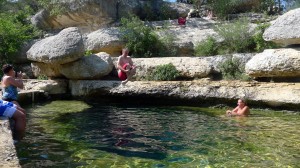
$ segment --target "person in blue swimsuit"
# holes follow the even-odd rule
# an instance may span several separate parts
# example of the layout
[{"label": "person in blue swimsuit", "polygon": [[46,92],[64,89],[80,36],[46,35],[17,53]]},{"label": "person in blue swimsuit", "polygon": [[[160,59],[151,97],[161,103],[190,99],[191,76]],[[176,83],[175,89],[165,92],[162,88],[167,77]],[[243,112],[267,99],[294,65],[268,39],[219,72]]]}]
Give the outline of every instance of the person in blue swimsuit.
[{"label": "person in blue swimsuit", "polygon": [[23,109],[12,103],[7,101],[0,100],[0,117],[3,117],[1,116],[12,118],[14,121],[15,119],[15,125],[14,129],[16,134],[16,139],[22,139],[24,136],[26,124],[26,118],[25,113],[23,110]]},{"label": "person in blue swimsuit", "polygon": [[18,96],[18,92],[17,88],[23,89],[24,85],[23,86],[22,75],[21,71],[20,73],[15,72],[13,66],[9,64],[5,64],[4,66],[3,64],[2,70],[4,74],[4,75],[1,82],[2,88],[2,99],[13,103],[20,107],[19,103],[17,101]]}]

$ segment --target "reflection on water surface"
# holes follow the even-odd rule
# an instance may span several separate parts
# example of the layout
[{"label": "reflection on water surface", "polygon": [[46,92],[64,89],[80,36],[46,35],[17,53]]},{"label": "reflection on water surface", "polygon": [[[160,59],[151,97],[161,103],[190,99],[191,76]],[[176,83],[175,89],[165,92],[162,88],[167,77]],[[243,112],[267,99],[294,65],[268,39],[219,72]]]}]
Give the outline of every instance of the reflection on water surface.
[{"label": "reflection on water surface", "polygon": [[300,113],[287,113],[271,111],[252,111],[252,115],[247,118],[232,118],[222,116],[224,110],[218,109],[182,107],[162,107],[136,106],[138,107],[119,105],[88,104],[78,101],[56,101],[41,105],[36,105],[28,109],[27,133],[25,139],[17,144],[18,155],[23,167],[129,167],[155,167],[159,168],[166,167],[296,167],[300,165]]}]

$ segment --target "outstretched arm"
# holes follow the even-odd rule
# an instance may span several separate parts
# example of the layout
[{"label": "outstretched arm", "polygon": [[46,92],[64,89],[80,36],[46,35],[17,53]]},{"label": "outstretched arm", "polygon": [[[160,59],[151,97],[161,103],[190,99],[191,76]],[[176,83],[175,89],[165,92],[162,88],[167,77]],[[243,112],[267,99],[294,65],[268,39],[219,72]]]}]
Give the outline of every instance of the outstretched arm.
[{"label": "outstretched arm", "polygon": [[7,80],[10,84],[21,89],[23,89],[24,85],[23,86],[23,81],[20,79],[15,79],[12,77],[8,77]]}]

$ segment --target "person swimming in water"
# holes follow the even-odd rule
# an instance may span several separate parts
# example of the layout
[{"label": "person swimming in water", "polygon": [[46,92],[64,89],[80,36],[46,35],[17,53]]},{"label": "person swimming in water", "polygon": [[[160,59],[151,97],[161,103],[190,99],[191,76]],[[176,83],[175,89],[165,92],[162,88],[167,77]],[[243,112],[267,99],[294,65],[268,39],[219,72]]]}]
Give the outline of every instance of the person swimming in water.
[{"label": "person swimming in water", "polygon": [[237,106],[237,107],[232,110],[227,110],[226,112],[227,116],[248,116],[250,113],[249,107],[248,107],[246,102],[245,100],[241,98],[242,99],[238,99]]}]

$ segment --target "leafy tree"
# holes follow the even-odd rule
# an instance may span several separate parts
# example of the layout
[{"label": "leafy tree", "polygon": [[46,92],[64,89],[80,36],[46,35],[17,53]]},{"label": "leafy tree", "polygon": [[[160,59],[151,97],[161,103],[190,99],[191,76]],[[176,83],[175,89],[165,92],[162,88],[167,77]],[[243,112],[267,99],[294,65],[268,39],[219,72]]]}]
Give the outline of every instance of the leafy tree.
[{"label": "leafy tree", "polygon": [[11,62],[13,58],[13,56],[19,49],[24,42],[33,38],[37,36],[39,32],[31,25],[28,18],[34,11],[27,1],[23,0],[15,1],[0,0],[1,7],[0,16],[0,64]]},{"label": "leafy tree", "polygon": [[217,55],[218,53],[218,51],[219,45],[214,37],[210,36],[205,40],[206,41],[200,42],[200,43],[196,45],[195,50],[195,55],[198,56],[210,56]]}]

